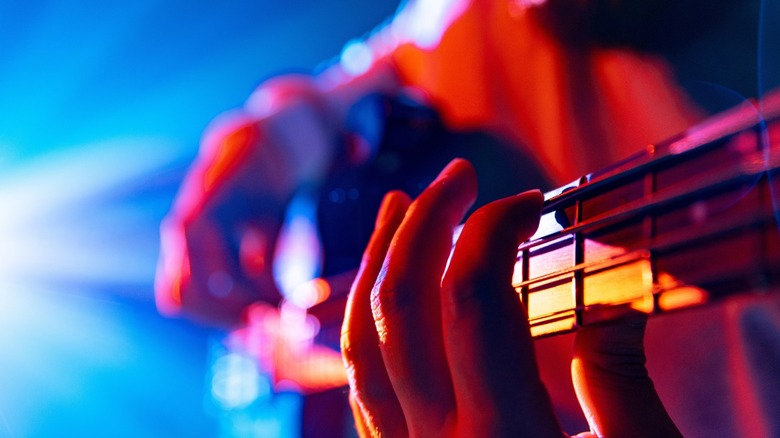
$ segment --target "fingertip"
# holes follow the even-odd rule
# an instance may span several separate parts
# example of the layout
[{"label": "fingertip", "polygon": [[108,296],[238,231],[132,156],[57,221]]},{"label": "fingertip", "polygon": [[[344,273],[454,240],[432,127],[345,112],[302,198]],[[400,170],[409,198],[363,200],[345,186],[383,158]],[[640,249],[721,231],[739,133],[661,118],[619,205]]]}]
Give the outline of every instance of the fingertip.
[{"label": "fingertip", "polygon": [[537,189],[533,189],[521,193],[515,196],[522,198],[531,205],[535,206],[540,212],[545,201],[544,196],[541,190]]},{"label": "fingertip", "polygon": [[[461,262],[466,267],[474,267],[473,257],[483,260],[499,261],[503,263],[489,263],[493,268],[503,273],[506,269],[511,271],[514,266],[512,262],[517,254],[517,246],[531,237],[538,227],[541,213],[544,203],[544,197],[539,190],[532,190],[494,201],[480,208],[470,216],[466,222],[456,245],[456,251],[451,262],[451,266],[460,266]],[[464,269],[456,269],[452,272],[458,276],[458,272]]]},{"label": "fingertip", "polygon": [[455,158],[441,171],[437,177],[431,184],[432,187],[438,185],[450,195],[469,195],[476,200],[477,186],[477,176],[476,171],[473,166],[468,160],[461,158]]},{"label": "fingertip", "polygon": [[436,180],[444,179],[449,175],[456,173],[463,172],[472,172],[476,177],[476,173],[474,169],[472,164],[467,160],[463,158],[454,158],[444,167],[437,177]]},{"label": "fingertip", "polygon": [[421,208],[429,213],[435,212],[436,216],[443,220],[442,224],[454,226],[462,220],[464,215],[477,199],[477,173],[469,161],[461,158],[455,158],[440,172],[437,177],[417,199],[413,205],[416,210]]},{"label": "fingertip", "polygon": [[375,226],[377,229],[390,222],[400,222],[409,206],[411,202],[410,196],[403,192],[398,190],[394,190],[387,193],[384,197],[378,211]]},{"label": "fingertip", "polygon": [[545,199],[543,193],[537,189],[521,192],[513,197],[517,203],[521,203],[524,209],[524,214],[529,215],[539,216],[543,208]]},{"label": "fingertip", "polygon": [[543,194],[539,189],[531,190],[515,195],[515,207],[513,212],[518,218],[518,223],[522,224],[519,231],[522,235],[519,240],[523,241],[530,237],[537,229],[540,221],[545,199]]},{"label": "fingertip", "polygon": [[501,240],[511,238],[517,240],[512,244],[518,244],[526,240],[535,232],[538,227],[545,198],[539,190],[531,190],[519,194],[495,201],[481,208],[473,215],[479,228],[483,228],[490,235],[496,235]]}]

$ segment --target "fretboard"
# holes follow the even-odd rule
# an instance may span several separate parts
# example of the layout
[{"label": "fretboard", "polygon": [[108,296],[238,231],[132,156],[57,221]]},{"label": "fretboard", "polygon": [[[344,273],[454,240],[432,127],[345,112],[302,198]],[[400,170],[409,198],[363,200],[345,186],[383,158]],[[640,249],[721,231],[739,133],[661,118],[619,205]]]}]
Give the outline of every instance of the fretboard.
[{"label": "fretboard", "polygon": [[570,184],[548,193],[539,230],[530,240],[520,246],[513,283],[527,309],[533,336],[545,336],[638,313],[656,314],[703,304],[736,294],[768,293],[780,288],[780,93],[775,93],[758,104],[746,103],[661,144],[648,146],[645,151],[604,171],[587,175]]}]

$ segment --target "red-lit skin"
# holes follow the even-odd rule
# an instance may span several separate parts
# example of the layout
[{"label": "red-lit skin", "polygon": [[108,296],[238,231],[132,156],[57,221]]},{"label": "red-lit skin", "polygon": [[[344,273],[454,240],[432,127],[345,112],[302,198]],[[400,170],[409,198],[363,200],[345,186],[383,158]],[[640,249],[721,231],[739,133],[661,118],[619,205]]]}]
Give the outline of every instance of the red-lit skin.
[{"label": "red-lit skin", "polygon": [[[349,300],[342,336],[342,350],[347,368],[353,409],[362,436],[453,436],[530,437],[564,436],[557,422],[550,399],[539,376],[530,333],[523,307],[510,283],[517,245],[529,237],[537,227],[542,201],[539,192],[528,192],[488,204],[469,217],[445,271],[453,230],[476,198],[476,177],[472,167],[463,160],[454,160],[414,202],[398,191],[387,194]],[[584,330],[577,336],[574,364],[576,386],[593,431],[602,436],[662,437],[680,435],[663,407],[644,368],[643,320],[617,326]]]}]

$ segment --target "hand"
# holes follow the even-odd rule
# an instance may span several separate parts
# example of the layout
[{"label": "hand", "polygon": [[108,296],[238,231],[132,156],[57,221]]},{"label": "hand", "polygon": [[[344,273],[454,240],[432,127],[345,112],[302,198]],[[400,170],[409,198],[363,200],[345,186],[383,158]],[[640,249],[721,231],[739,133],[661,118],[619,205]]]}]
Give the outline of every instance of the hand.
[{"label": "hand", "polygon": [[[496,201],[476,211],[466,222],[449,261],[453,231],[476,197],[476,175],[468,162],[455,159],[414,202],[398,191],[387,194],[349,299],[342,335],[342,352],[347,369],[353,413],[361,436],[482,436],[499,437],[564,436],[553,411],[552,404],[539,375],[525,310],[510,282],[518,244],[528,238],[537,227],[543,199],[539,192],[529,192]],[[585,330],[577,337],[573,369],[580,399],[593,431],[602,436],[680,436],[658,399],[644,366],[643,322]]]},{"label": "hand", "polygon": [[307,77],[283,76],[266,84],[257,91],[243,110],[228,114],[215,121],[205,135],[199,155],[186,177],[172,210],[163,223],[161,231],[161,254],[155,284],[158,307],[165,313],[184,311],[196,319],[220,325],[233,325],[241,321],[245,307],[256,301],[274,304],[281,298],[274,281],[272,267],[275,244],[289,199],[301,184],[316,182],[323,177],[330,163],[336,130],[324,112],[323,96]]},{"label": "hand", "polygon": [[341,76],[338,72],[320,78],[292,75],[283,75],[267,81],[252,95],[243,109],[218,118],[205,133],[199,155],[186,177],[172,210],[161,226],[161,254],[155,281],[155,293],[158,307],[162,313],[177,313],[183,310],[191,317],[220,325],[234,325],[242,320],[246,307],[256,301],[274,304],[281,298],[273,276],[275,245],[288,202],[298,188],[315,186],[323,180],[330,168],[345,128],[347,113],[354,103],[368,93],[398,91],[399,85],[393,66],[385,60],[375,62],[368,71],[358,77],[332,80]]}]

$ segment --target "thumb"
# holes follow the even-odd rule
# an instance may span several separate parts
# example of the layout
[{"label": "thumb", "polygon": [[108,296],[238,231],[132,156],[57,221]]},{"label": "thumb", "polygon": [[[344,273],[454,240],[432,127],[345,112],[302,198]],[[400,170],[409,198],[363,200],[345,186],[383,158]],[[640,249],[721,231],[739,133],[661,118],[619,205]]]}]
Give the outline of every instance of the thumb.
[{"label": "thumb", "polygon": [[640,315],[607,325],[587,327],[581,330],[576,336],[572,371],[573,381],[578,398],[592,430],[600,437],[622,436],[643,437],[678,437],[682,436],[667,413],[656,391],[645,366],[646,359],[643,342],[647,316]]}]

